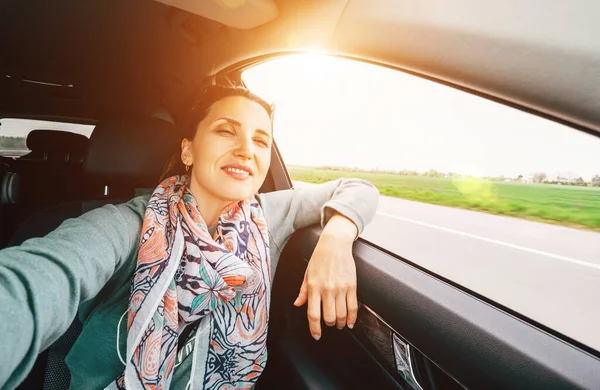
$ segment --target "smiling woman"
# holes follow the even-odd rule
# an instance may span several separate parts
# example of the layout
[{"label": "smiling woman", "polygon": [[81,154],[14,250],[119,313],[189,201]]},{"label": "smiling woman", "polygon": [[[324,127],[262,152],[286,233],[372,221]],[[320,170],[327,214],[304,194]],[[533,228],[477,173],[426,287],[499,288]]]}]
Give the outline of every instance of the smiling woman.
[{"label": "smiling woman", "polygon": [[[81,304],[85,319],[81,333],[65,360],[70,372],[70,388],[119,389],[181,388],[202,389],[251,388],[257,381],[266,366],[272,279],[283,247],[296,230],[321,222],[323,230],[294,303],[298,306],[308,304],[308,323],[301,321],[317,341],[321,336],[321,317],[328,326],[353,327],[357,317],[356,271],[352,254],[353,242],[374,215],[378,199],[377,190],[365,180],[341,179],[301,191],[286,190],[257,194],[269,170],[273,142],[272,107],[245,88],[210,86],[189,114],[177,158],[181,163],[148,194],[118,205],[107,205],[66,221],[46,236],[0,251],[0,318],[13,318],[0,334],[0,345],[13,353],[0,355],[0,388],[13,388],[25,378],[41,350],[48,349],[67,329]],[[41,377],[54,377],[56,369],[48,365],[49,374]],[[99,128],[93,136],[102,137],[105,128]],[[69,334],[67,343],[70,348],[74,336]],[[76,318],[72,330],[82,326]],[[171,146],[160,145],[162,154]],[[120,326],[127,314],[127,326]]]}]

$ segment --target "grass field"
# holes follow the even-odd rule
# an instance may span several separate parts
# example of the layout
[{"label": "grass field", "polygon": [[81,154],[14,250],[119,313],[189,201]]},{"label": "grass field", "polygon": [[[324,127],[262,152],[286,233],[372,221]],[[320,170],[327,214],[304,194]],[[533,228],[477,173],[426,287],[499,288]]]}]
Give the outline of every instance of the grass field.
[{"label": "grass field", "polygon": [[315,183],[321,183],[343,177],[350,177],[366,179],[375,185],[383,195],[429,203],[480,211],[563,225],[600,231],[600,188],[537,184],[495,182],[472,178],[460,178],[452,179],[417,176],[403,176],[391,174],[342,171],[292,166],[288,170],[293,180]]}]

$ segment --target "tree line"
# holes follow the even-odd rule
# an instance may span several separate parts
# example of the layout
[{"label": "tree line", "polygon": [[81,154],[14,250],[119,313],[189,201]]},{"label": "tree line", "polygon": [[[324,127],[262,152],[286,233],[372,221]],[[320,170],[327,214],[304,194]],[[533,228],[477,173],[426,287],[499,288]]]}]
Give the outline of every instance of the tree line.
[{"label": "tree line", "polygon": [[[590,182],[586,182],[582,177],[564,177],[558,176],[551,181],[546,174],[541,171],[530,176],[519,175],[515,178],[502,176],[492,177],[482,177],[485,179],[495,181],[531,181],[535,183],[548,184],[556,184],[578,186],[586,186],[590,185],[594,187],[600,187],[600,174],[594,176]],[[465,176],[452,172],[442,172],[432,169],[424,172],[420,172],[413,170],[400,170],[378,169],[372,169],[352,168],[340,166],[319,166],[318,169],[338,171],[344,171],[368,173],[389,174],[405,176],[420,176],[436,178],[452,178]]]},{"label": "tree line", "polygon": [[22,149],[27,149],[26,144],[26,138],[22,137],[2,136],[0,136],[0,150],[3,149],[7,150]]}]

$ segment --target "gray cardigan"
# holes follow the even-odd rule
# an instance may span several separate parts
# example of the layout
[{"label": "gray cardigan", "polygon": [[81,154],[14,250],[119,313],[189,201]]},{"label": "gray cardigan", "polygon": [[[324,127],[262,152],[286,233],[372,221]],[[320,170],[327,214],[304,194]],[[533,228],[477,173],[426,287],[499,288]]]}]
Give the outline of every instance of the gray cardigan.
[{"label": "gray cardigan", "polygon": [[[149,196],[142,196],[120,205],[108,205],[67,221],[45,237],[30,239],[21,246],[0,250],[0,389],[11,389],[17,386],[32,368],[38,354],[48,347],[64,333],[78,313],[85,327],[67,359],[72,375],[71,388],[104,388],[122,372],[124,367],[119,358],[119,349],[125,350],[126,332],[119,337],[118,323],[127,307],[132,273],[136,263],[142,221]],[[356,179],[340,179],[328,183],[302,188],[256,195],[263,209],[270,235],[270,247],[273,276],[282,249],[295,230],[320,222],[323,227],[335,210],[354,222],[360,233],[375,214],[379,195],[375,187],[365,181]],[[180,378],[183,369],[175,370],[172,384],[187,382]]]}]

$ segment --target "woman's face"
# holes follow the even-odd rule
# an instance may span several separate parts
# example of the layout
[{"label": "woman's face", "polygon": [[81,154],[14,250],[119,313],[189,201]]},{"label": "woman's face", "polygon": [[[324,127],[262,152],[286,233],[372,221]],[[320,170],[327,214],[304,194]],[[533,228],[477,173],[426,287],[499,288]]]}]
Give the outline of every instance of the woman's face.
[{"label": "woman's face", "polygon": [[235,96],[225,98],[213,104],[204,120],[198,124],[194,140],[182,140],[182,161],[187,165],[191,165],[190,190],[197,198],[201,197],[205,201],[215,201],[230,202],[246,199],[256,194],[264,181],[270,165],[272,138],[272,128],[270,116],[261,105],[244,97]]}]

